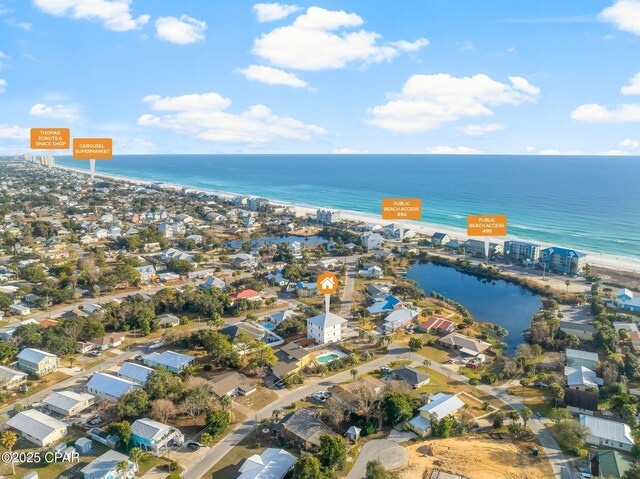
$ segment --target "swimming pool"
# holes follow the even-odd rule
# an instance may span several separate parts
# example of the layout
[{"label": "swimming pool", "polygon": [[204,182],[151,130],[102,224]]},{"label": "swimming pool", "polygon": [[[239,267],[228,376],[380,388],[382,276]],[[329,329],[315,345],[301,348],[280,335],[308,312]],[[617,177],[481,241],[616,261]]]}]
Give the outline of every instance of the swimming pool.
[{"label": "swimming pool", "polygon": [[323,355],[316,358],[316,361],[321,364],[325,364],[333,361],[339,358],[341,356],[335,353],[329,353],[324,355]]},{"label": "swimming pool", "polygon": [[272,323],[268,322],[264,322],[266,323],[262,323],[262,326],[266,329],[271,330],[275,329],[275,327]]}]

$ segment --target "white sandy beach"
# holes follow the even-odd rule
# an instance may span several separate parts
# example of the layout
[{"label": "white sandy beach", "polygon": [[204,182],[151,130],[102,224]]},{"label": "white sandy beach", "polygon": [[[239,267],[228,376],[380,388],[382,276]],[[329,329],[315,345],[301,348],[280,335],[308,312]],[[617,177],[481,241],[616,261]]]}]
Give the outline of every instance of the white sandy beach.
[{"label": "white sandy beach", "polygon": [[[580,251],[588,254],[588,263],[595,266],[623,271],[640,272],[640,258],[635,258],[581,250]],[[461,241],[467,240],[466,230],[416,221],[404,221],[401,223],[421,235],[430,236],[437,232],[447,233],[451,238]],[[377,215],[347,210],[340,210],[343,219],[356,222],[379,224],[383,226],[393,222],[388,220],[383,220]],[[310,215],[315,217],[317,209],[324,206],[298,205],[275,200],[270,202],[274,205],[292,207],[298,216]],[[225,192],[195,188],[191,186],[161,182],[165,186],[179,190],[186,188],[198,192],[216,195],[227,198],[235,196],[240,193]],[[141,185],[153,185],[159,182],[126,177],[111,174],[95,173],[95,177],[128,182]],[[531,241],[544,247],[557,246],[573,247],[562,245],[554,245],[509,235],[493,241],[515,240]],[[86,170],[57,165],[58,168],[89,176],[90,172]],[[249,193],[241,193],[245,195],[252,195]]]}]

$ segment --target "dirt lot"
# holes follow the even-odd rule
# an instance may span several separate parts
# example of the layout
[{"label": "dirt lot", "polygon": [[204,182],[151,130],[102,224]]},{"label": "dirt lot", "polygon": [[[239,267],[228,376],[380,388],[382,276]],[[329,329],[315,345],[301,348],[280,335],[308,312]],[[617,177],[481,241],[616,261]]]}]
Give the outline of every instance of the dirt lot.
[{"label": "dirt lot", "polygon": [[411,479],[423,476],[425,470],[440,469],[447,472],[456,473],[474,479],[540,479],[553,477],[553,472],[546,459],[540,457],[534,458],[531,454],[532,443],[519,442],[515,446],[510,439],[496,440],[490,439],[485,436],[468,436],[463,439],[455,438],[427,441],[405,447],[409,453],[409,462],[400,475],[402,479]]}]

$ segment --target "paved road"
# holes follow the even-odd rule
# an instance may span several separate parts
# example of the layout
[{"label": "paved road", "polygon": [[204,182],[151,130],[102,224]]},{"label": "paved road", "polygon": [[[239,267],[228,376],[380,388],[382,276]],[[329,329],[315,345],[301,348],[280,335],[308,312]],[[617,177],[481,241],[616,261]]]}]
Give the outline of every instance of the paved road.
[{"label": "paved road", "polygon": [[373,460],[378,460],[388,470],[398,469],[406,464],[408,460],[408,454],[407,450],[396,442],[386,439],[376,439],[365,443],[360,450],[357,460],[353,467],[349,472],[346,479],[364,479],[366,476],[366,467],[367,463]]},{"label": "paved road", "polygon": [[355,286],[355,279],[357,274],[356,267],[359,256],[349,256],[347,259],[347,268],[345,276],[345,283],[343,291],[340,313],[340,317],[347,318],[351,315],[352,298]]},{"label": "paved road", "polygon": [[[349,371],[345,371],[327,378],[316,378],[308,379],[305,385],[295,390],[275,390],[279,397],[276,401],[258,411],[250,418],[239,424],[218,443],[196,464],[188,465],[183,464],[186,469],[182,475],[184,479],[200,479],[219,461],[227,454],[243,439],[251,432],[262,419],[270,417],[273,410],[287,407],[292,403],[300,400],[319,390],[326,389],[332,385],[344,382],[352,378]],[[384,356],[357,367],[360,374],[364,374],[374,370],[394,360],[399,360],[407,353],[406,349],[397,346]]]}]

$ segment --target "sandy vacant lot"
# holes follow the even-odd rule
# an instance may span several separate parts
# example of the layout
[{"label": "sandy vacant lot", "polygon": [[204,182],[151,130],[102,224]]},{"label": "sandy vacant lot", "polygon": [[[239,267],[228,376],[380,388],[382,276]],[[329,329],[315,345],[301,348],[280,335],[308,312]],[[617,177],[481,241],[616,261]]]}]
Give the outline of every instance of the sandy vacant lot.
[{"label": "sandy vacant lot", "polygon": [[553,477],[553,473],[546,459],[542,457],[533,457],[530,452],[533,444],[521,443],[514,445],[509,439],[495,440],[478,436],[470,436],[463,438],[454,438],[442,440],[432,440],[408,446],[409,458],[408,464],[402,471],[402,479],[422,478],[426,470],[438,469],[462,475],[472,479],[540,479]]}]

